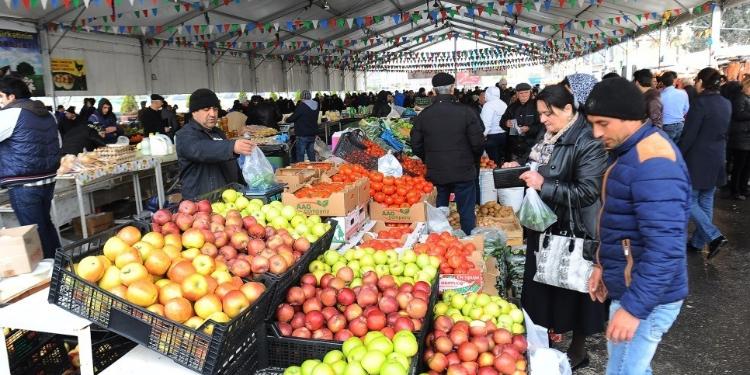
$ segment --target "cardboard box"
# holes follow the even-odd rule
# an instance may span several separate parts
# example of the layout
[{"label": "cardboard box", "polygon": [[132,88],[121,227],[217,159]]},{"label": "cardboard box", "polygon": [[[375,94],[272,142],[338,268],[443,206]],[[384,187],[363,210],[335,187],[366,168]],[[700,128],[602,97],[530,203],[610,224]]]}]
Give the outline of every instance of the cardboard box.
[{"label": "cardboard box", "polygon": [[348,186],[344,190],[332,194],[326,198],[299,198],[289,191],[282,194],[282,204],[289,205],[294,207],[307,215],[316,215],[326,217],[336,217],[347,216],[358,207],[359,199],[359,194],[362,189],[361,185],[366,183],[366,179],[362,179]]},{"label": "cardboard box", "polygon": [[9,277],[32,272],[43,258],[43,251],[36,225],[29,225],[25,226],[0,229],[0,246],[3,254],[0,258],[0,276],[5,277]]},{"label": "cardboard box", "polygon": [[333,243],[345,243],[355,236],[365,225],[368,222],[367,217],[367,210],[366,206],[360,205],[352,212],[345,216],[331,218],[331,220],[337,222],[337,226],[333,238]]},{"label": "cardboard box", "polygon": [[293,168],[290,167],[286,168],[280,168],[275,171],[275,178],[276,182],[286,184],[284,191],[292,192],[296,191],[306,184],[311,182],[315,179],[320,177],[319,170],[302,168]]},{"label": "cardboard box", "polygon": [[[316,172],[317,176],[315,177],[320,177],[325,176],[330,177],[334,175],[338,172],[338,167],[334,163],[328,162],[298,162],[291,165],[292,168],[310,169]],[[317,166],[325,166],[329,168],[327,170],[315,168]]]},{"label": "cardboard box", "polygon": [[[101,232],[114,226],[113,212],[102,212],[95,214],[90,214],[86,216],[87,230],[89,236]],[[74,231],[78,236],[82,236],[81,220],[79,216],[71,220]]]},{"label": "cardboard box", "polygon": [[500,292],[497,288],[497,278],[499,275],[496,259],[493,257],[488,257],[485,262],[485,271],[483,275],[483,285],[481,291],[491,296],[499,296]]},{"label": "cardboard box", "polygon": [[475,265],[475,269],[467,274],[439,274],[439,290],[441,293],[446,290],[454,290],[461,294],[480,291],[484,284],[483,276],[484,270],[484,263],[483,259],[484,247],[484,236],[473,236],[465,240],[461,240],[462,243],[473,243],[477,249],[469,259]]},{"label": "cardboard box", "polygon": [[425,201],[434,206],[436,199],[436,189],[434,189],[422,201],[414,204],[410,207],[406,208],[389,208],[373,200],[370,201],[369,206],[369,211],[371,219],[388,222],[401,223],[426,222],[427,218]]},{"label": "cardboard box", "polygon": [[[405,234],[398,240],[402,247],[408,248],[413,246],[416,242],[421,234],[426,230],[426,225],[422,222],[419,223],[415,222],[410,225],[411,232]],[[380,221],[374,221],[374,225],[368,232],[364,234],[362,241],[365,241],[373,239],[377,239],[376,236],[377,232],[384,230],[391,229],[386,222]]]}]

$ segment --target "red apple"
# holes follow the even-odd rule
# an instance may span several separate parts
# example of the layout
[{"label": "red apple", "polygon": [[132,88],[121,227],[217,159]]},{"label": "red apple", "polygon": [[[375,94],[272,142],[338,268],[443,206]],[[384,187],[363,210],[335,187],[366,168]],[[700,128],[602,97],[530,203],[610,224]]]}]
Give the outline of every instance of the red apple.
[{"label": "red apple", "polygon": [[370,331],[378,331],[382,329],[386,326],[386,316],[382,311],[378,310],[374,310],[366,315],[367,326]]},{"label": "red apple", "polygon": [[509,355],[504,353],[495,359],[494,364],[494,368],[498,371],[503,374],[513,374],[516,369],[515,360]]},{"label": "red apple", "polygon": [[[397,300],[399,304],[400,309],[401,309],[405,310],[412,300],[414,299],[411,292],[407,292],[403,291],[404,292],[399,292],[396,297]],[[406,284],[401,284],[404,285]]]},{"label": "red apple", "polygon": [[512,336],[510,332],[502,328],[498,328],[493,334],[493,340],[495,344],[500,345],[511,344],[512,342]]},{"label": "red apple", "polygon": [[311,333],[308,329],[304,327],[302,327],[295,329],[292,333],[293,338],[294,337],[303,338],[311,338]]},{"label": "red apple", "polygon": [[445,354],[441,353],[435,353],[427,362],[428,366],[432,371],[436,371],[437,373],[441,373],[445,371],[448,366],[448,362]]},{"label": "red apple", "polygon": [[261,274],[267,272],[269,269],[269,263],[268,259],[262,256],[255,256],[252,260],[251,264],[250,264],[252,272],[255,274]]},{"label": "red apple", "polygon": [[346,318],[340,314],[336,314],[327,320],[327,328],[335,334],[342,330],[346,328],[347,324]]},{"label": "red apple", "polygon": [[289,323],[279,322],[278,321],[277,326],[282,336],[291,336],[293,330],[292,326]]},{"label": "red apple", "polygon": [[167,223],[172,221],[172,215],[170,211],[166,209],[159,209],[154,213],[152,217],[152,221],[157,224],[162,226]]},{"label": "red apple", "polygon": [[528,344],[526,339],[525,336],[521,335],[514,335],[512,339],[512,345],[521,353],[525,353],[528,347]]},{"label": "red apple", "polygon": [[360,306],[365,307],[369,306],[374,305],[378,302],[378,296],[377,289],[373,287],[365,287],[363,286],[360,290],[357,296],[357,302]]},{"label": "red apple", "polygon": [[336,332],[334,336],[334,340],[339,341],[345,341],[353,336],[352,332],[347,329],[343,329],[337,332]]},{"label": "red apple", "polygon": [[311,331],[319,330],[325,324],[325,319],[322,313],[317,310],[313,310],[315,311],[306,312],[305,319],[305,327]]},{"label": "red apple", "polygon": [[246,277],[250,274],[251,270],[251,265],[246,261],[242,259],[236,259],[232,264],[230,270],[234,275],[241,277]]},{"label": "red apple", "polygon": [[453,326],[453,322],[451,318],[447,316],[443,315],[442,315],[435,318],[434,325],[435,330],[441,331],[446,333],[450,331]]},{"label": "red apple", "polygon": [[340,289],[337,293],[337,301],[340,305],[344,306],[348,306],[355,302],[356,298],[356,297],[352,289],[346,288],[342,288],[344,289]]},{"label": "red apple", "polygon": [[414,298],[407,306],[406,310],[410,317],[418,319],[421,319],[425,317],[428,309],[428,304],[423,300]]},{"label": "red apple", "polygon": [[[439,337],[435,339],[434,338],[433,347],[434,347],[436,351],[441,353],[446,354],[450,353],[453,349],[453,344],[449,338],[444,336],[443,337]],[[494,356],[493,359],[494,361]]]},{"label": "red apple", "polygon": [[238,253],[236,249],[234,247],[228,246],[223,246],[219,248],[219,254],[221,254],[227,260],[233,259],[237,257]]},{"label": "red apple", "polygon": [[350,322],[361,316],[362,316],[363,311],[361,307],[359,305],[355,304],[351,304],[346,307],[344,311],[344,315],[349,322]]},{"label": "red apple", "polygon": [[301,286],[301,287],[304,293],[305,299],[307,299],[311,298],[316,295],[317,291],[321,289],[316,289],[315,286],[309,284],[305,284]]},{"label": "red apple", "polygon": [[183,200],[179,205],[178,210],[181,214],[182,213],[190,215],[194,215],[196,213],[197,209],[195,203],[189,200]]},{"label": "red apple", "polygon": [[305,323],[305,314],[302,312],[296,312],[293,316],[293,317],[290,323],[293,328],[296,329],[303,327],[304,327]]},{"label": "red apple", "polygon": [[311,273],[306,273],[301,277],[300,282],[302,284],[312,284],[310,285],[316,286],[317,284],[317,280],[313,274]]},{"label": "red apple", "polygon": [[304,313],[307,314],[313,311],[318,311],[322,310],[322,304],[320,300],[316,298],[308,298],[303,304],[302,308]]},{"label": "red apple", "polygon": [[464,362],[468,362],[475,361],[479,354],[478,350],[475,344],[471,342],[464,342],[458,346],[457,352],[460,359]]},{"label": "red apple", "polygon": [[286,323],[291,322],[294,315],[294,310],[292,306],[288,304],[284,303],[284,304],[279,305],[276,311],[276,319],[280,322]]},{"label": "red apple", "polygon": [[305,300],[305,296],[303,291],[301,287],[293,286],[287,292],[286,300],[289,304],[294,305],[301,305]]},{"label": "red apple", "polygon": [[395,324],[393,324],[393,329],[397,332],[402,330],[415,331],[415,327],[411,319],[409,319],[405,317],[398,317],[396,320]]},{"label": "red apple", "polygon": [[365,317],[359,316],[353,320],[349,321],[348,328],[354,336],[362,337],[368,332],[367,321]]},{"label": "red apple", "polygon": [[337,292],[335,289],[331,288],[326,288],[321,291],[320,299],[321,301],[324,306],[335,306],[337,301]]}]

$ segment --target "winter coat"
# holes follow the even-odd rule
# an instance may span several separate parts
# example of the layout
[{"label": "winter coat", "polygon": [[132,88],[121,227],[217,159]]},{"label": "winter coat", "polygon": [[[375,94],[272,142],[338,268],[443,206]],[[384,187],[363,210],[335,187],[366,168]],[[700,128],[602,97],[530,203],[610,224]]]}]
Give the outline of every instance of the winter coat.
[{"label": "winter coat", "polygon": [[517,135],[514,146],[514,153],[513,158],[518,161],[523,161],[528,157],[531,147],[537,142],[537,138],[545,132],[544,127],[540,122],[536,106],[536,100],[529,99],[524,105],[519,101],[513,102],[507,109],[499,121],[503,129],[510,130],[506,125],[508,120],[516,119],[519,127],[528,126],[529,130],[526,133]]},{"label": "winter coat", "polygon": [[175,140],[182,187],[182,195],[184,199],[194,199],[201,195],[223,187],[233,182],[240,182],[240,170],[236,160],[238,155],[234,154],[234,141],[228,140],[222,131],[217,127],[208,130],[192,120],[176,133]]},{"label": "winter coat", "polygon": [[274,104],[266,102],[262,102],[254,106],[252,113],[252,117],[248,117],[245,124],[252,125],[261,125],[278,129],[278,123],[282,118],[281,114],[277,107]]},{"label": "winter coat", "polygon": [[452,95],[438,95],[432,105],[423,110],[414,120],[414,124],[410,136],[413,153],[424,161],[427,167],[427,176],[429,180],[438,185],[470,181],[474,180],[477,175],[477,162],[484,149],[483,126],[474,109],[469,106],[458,103]]},{"label": "winter coat", "polygon": [[30,183],[54,177],[59,166],[60,154],[60,139],[57,124],[53,115],[48,112],[41,101],[34,101],[27,99],[17,99],[4,107],[0,112],[0,187]]},{"label": "winter coat", "polygon": [[154,134],[166,134],[165,129],[167,125],[167,121],[162,117],[162,110],[155,110],[150,107],[148,107],[139,113],[139,120],[144,129],[144,135],[148,136],[153,133]]},{"label": "winter coat", "polygon": [[[124,131],[117,125],[117,119],[112,110],[112,106],[109,100],[104,98],[99,101],[97,109],[88,117],[88,123],[94,125],[102,131],[106,131],[107,128],[112,127],[116,128],[116,132],[106,133],[105,138],[105,143],[109,144],[116,143],[118,136],[124,135]],[[105,104],[109,105],[111,111],[105,115],[102,113],[102,109]]]},{"label": "winter coat", "polygon": [[[545,178],[539,195],[547,205],[554,210],[558,218],[555,229],[568,231],[572,226],[577,234],[581,236],[586,232],[592,239],[596,233],[596,219],[600,205],[599,196],[601,189],[602,177],[607,164],[607,157],[603,146],[601,142],[593,138],[592,131],[584,116],[579,114],[578,119],[556,142],[548,163],[540,166],[538,172]],[[574,221],[570,226],[571,208]],[[541,143],[543,136],[543,132],[537,140]]]},{"label": "winter coat", "polygon": [[70,154],[75,155],[84,151],[84,150],[91,151],[99,147],[105,146],[104,139],[99,134],[97,130],[86,124],[78,124],[78,125],[69,130],[63,137],[61,154],[66,155]]},{"label": "winter coat", "polygon": [[647,107],[647,117],[650,119],[651,123],[660,128],[663,126],[663,106],[661,102],[660,95],[659,91],[653,88],[648,90],[644,93],[644,97],[646,101]]},{"label": "winter coat", "polygon": [[597,258],[603,268],[603,279],[611,298],[619,301],[625,310],[639,319],[646,319],[656,306],[683,300],[688,295],[688,286],[685,248],[689,216],[691,191],[688,169],[678,149],[663,132],[648,122],[610,153],[611,164],[604,176],[602,192],[603,207],[599,222],[600,246]]},{"label": "winter coat", "polygon": [[726,171],[725,166],[727,135],[729,130],[731,111],[731,103],[717,92],[704,92],[696,97],[687,114],[683,132],[679,142],[679,146],[689,170],[693,188],[701,190],[722,186],[726,183]]},{"label": "winter coat", "polygon": [[317,103],[310,100],[299,102],[292,115],[287,118],[287,123],[294,123],[294,131],[296,136],[316,136],[318,132],[318,110]]},{"label": "winter coat", "polygon": [[733,102],[732,113],[732,119],[729,134],[729,148],[737,150],[750,151],[750,96],[742,94],[737,96]]},{"label": "winter coat", "polygon": [[505,133],[505,129],[500,125],[501,118],[506,111],[508,106],[500,97],[500,89],[496,87],[490,87],[485,91],[486,103],[481,107],[480,117],[484,126],[484,135],[497,134]]}]

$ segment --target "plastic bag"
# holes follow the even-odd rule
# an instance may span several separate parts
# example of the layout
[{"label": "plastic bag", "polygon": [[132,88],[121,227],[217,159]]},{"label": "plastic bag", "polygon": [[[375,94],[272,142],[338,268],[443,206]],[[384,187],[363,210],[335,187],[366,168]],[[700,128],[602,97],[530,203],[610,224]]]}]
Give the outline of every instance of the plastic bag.
[{"label": "plastic bag", "polygon": [[395,156],[389,150],[388,153],[378,159],[378,171],[382,173],[386,176],[401,177],[403,173],[403,169],[401,165]]},{"label": "plastic bag", "polygon": [[430,233],[451,232],[452,229],[448,220],[448,207],[443,207],[437,208],[428,203],[425,202],[428,222],[427,223],[428,229]]},{"label": "plastic bag", "polygon": [[518,212],[522,204],[524,196],[524,187],[517,187],[515,188],[497,189],[497,197],[498,201],[501,205],[513,207],[514,212]]},{"label": "plastic bag", "polygon": [[252,190],[262,190],[269,189],[275,184],[273,167],[267,159],[259,147],[255,147],[250,155],[245,156],[241,164],[243,176],[248,186]]},{"label": "plastic bag", "polygon": [[527,228],[531,229],[538,232],[543,232],[551,225],[557,221],[557,216],[541,199],[535,189],[531,188],[527,188],[525,197],[519,211],[519,218],[520,224]]},{"label": "plastic bag", "polygon": [[322,140],[318,137],[316,137],[314,145],[314,149],[318,156],[317,160],[324,160],[329,158],[333,155],[330,149],[323,140]]}]

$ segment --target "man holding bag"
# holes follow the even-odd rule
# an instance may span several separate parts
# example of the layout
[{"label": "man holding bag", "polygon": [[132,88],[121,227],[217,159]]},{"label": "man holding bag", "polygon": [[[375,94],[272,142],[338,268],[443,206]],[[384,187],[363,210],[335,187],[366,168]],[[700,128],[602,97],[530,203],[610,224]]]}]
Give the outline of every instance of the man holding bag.
[{"label": "man holding bag", "polygon": [[650,364],[662,336],[673,324],[688,293],[686,254],[687,226],[689,221],[691,191],[688,170],[679,150],[667,135],[649,121],[645,121],[646,105],[643,95],[633,84],[622,78],[613,78],[601,82],[594,87],[585,105],[585,111],[593,127],[593,135],[603,141],[611,156],[610,166],[604,176],[603,187],[603,207],[599,222],[601,245],[595,260],[597,264],[589,282],[589,293],[592,300],[605,301],[608,293],[611,300],[607,332],[609,360],[607,367],[607,375],[634,374],[650,374]]},{"label": "man holding bag", "polygon": [[182,185],[182,195],[184,199],[194,199],[202,194],[221,188],[233,182],[242,182],[241,175],[236,159],[241,155],[249,155],[255,147],[254,143],[248,140],[227,140],[225,135],[220,129],[216,128],[220,103],[218,98],[214,92],[208,89],[199,89],[191,94],[189,101],[189,110],[191,114],[191,120],[175,135],[175,144],[180,171],[180,177]]}]

